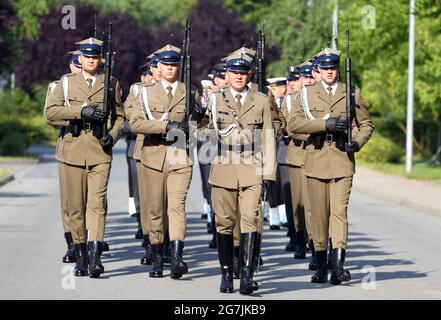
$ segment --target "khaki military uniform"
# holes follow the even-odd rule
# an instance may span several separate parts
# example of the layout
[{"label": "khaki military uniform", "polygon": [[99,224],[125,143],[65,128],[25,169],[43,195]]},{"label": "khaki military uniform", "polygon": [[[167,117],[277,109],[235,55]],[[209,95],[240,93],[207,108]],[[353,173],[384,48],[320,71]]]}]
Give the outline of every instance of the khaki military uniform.
[{"label": "khaki military uniform", "polygon": [[55,89],[60,83],[59,81],[55,81],[49,84],[45,102],[44,111],[44,118],[47,124],[48,124],[55,128],[60,130],[60,135],[57,141],[56,146],[56,154],[55,156],[58,163],[59,178],[60,196],[61,209],[62,223],[65,234],[71,232],[69,222],[68,210],[67,191],[67,181],[65,173],[65,166],[63,158],[61,152],[59,151],[63,149],[63,141],[62,137],[65,129],[68,124],[68,121],[49,121],[46,116],[46,111],[48,106],[48,102],[49,98],[54,94]]},{"label": "khaki military uniform", "polygon": [[[104,238],[105,220],[107,212],[107,188],[112,158],[111,150],[105,151],[89,125],[83,124],[82,129],[77,137],[68,129],[57,152],[66,164],[65,171],[67,182],[69,218],[74,244],[85,243],[87,239],[86,230],[86,215],[88,221],[89,241],[98,241],[102,242]],[[52,97],[50,97],[46,111],[46,116],[49,121],[70,121],[72,127],[73,121],[84,123],[81,119],[81,111],[84,104],[97,104],[99,108],[103,109],[104,87],[104,74],[98,75],[93,87],[90,90],[82,72],[77,74],[66,74],[60,81],[62,84],[66,77],[69,85],[66,98],[61,85],[57,86]],[[120,138],[124,123],[124,113],[121,100],[119,84],[115,80],[115,104],[110,112],[108,124],[109,132],[115,142]],[[66,106],[65,98],[69,104]]]},{"label": "khaki military uniform", "polygon": [[[289,130],[297,134],[310,134],[304,155],[304,171],[307,181],[307,188],[312,217],[313,238],[316,251],[326,251],[330,228],[330,235],[332,239],[333,248],[346,249],[348,233],[347,209],[352,186],[352,181],[355,170],[355,162],[354,155],[342,150],[338,143],[340,139],[338,134],[326,135],[326,117],[346,117],[345,84],[339,82],[335,95],[328,95],[322,83],[322,81],[312,86],[306,87],[302,94],[302,99],[297,99],[294,108],[293,114],[289,123]],[[352,125],[358,129],[354,131],[353,141],[357,141],[361,148],[368,140],[372,134],[374,128],[364,101],[360,94],[360,90],[355,89],[355,118]],[[316,143],[318,134],[326,140],[318,145]]]},{"label": "khaki military uniform", "polygon": [[166,217],[168,217],[170,241],[184,241],[186,228],[185,203],[192,176],[192,163],[187,152],[185,139],[181,136],[176,144],[165,140],[167,120],[181,122],[186,119],[185,104],[185,85],[180,82],[170,104],[161,82],[154,84],[148,84],[142,88],[140,98],[136,99],[130,121],[132,131],[137,134],[144,134],[145,136],[140,157],[142,165],[142,172],[144,183],[141,193],[145,193],[146,212],[149,222],[149,236],[152,244],[162,244],[164,240],[164,233],[166,229]]},{"label": "khaki military uniform", "polygon": [[[136,162],[136,167],[138,182],[139,197],[140,207],[140,215],[141,225],[142,231],[145,236],[149,234],[147,211],[147,207],[146,196],[144,190],[145,190],[144,183],[144,176],[142,173],[142,164],[141,159],[142,149],[144,141],[144,134],[137,134],[133,156]],[[136,102],[139,98],[139,94],[144,86],[150,86],[155,83],[151,80],[146,83],[137,83],[132,86],[129,94],[124,104],[124,108],[125,114],[127,119],[130,120]]]},{"label": "khaki military uniform", "polygon": [[[216,121],[218,128],[223,130],[237,123],[233,114],[234,110],[243,126],[243,131],[239,126],[228,136],[222,137],[219,142],[219,153],[213,162],[209,182],[213,186],[212,195],[212,202],[216,217],[216,224],[217,232],[223,234],[233,234],[233,230],[236,224],[237,212],[240,211],[240,223],[241,233],[259,232],[259,216],[261,209],[260,203],[263,179],[274,181],[276,169],[274,127],[269,106],[270,100],[267,96],[249,90],[242,108],[239,110],[229,88],[214,93],[216,100],[216,112],[212,109],[212,122]],[[259,136],[261,140],[261,148],[254,150],[251,146]],[[257,132],[260,128],[263,132]]]},{"label": "khaki military uniform", "polygon": [[[295,232],[303,232],[307,227],[308,223],[304,220],[309,218],[305,216],[305,199],[303,183],[302,160],[304,143],[308,136],[304,134],[296,134],[292,132],[288,128],[287,132],[291,139],[286,156],[286,161],[290,166],[289,171],[289,175],[291,187],[292,203]],[[282,110],[285,117],[288,121],[292,117],[295,101],[299,98],[299,93],[289,94],[285,100]]]}]

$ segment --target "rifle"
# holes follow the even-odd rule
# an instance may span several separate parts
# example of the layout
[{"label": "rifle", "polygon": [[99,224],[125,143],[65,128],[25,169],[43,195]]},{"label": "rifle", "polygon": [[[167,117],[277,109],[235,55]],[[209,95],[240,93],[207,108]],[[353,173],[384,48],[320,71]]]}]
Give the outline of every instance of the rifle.
[{"label": "rifle", "polygon": [[106,120],[103,124],[103,137],[107,136],[108,132],[107,122],[108,116],[111,110],[112,106],[111,106],[113,99],[111,98],[115,96],[115,89],[111,82],[112,82],[112,77],[114,57],[114,53],[112,50],[112,22],[109,22],[108,36],[107,43],[107,48],[105,56],[104,77],[104,92],[103,109],[107,116]]},{"label": "rifle", "polygon": [[257,60],[258,58],[257,67],[257,75],[258,91],[262,93],[266,93],[267,92],[265,84],[266,75],[265,54],[265,47],[266,45],[265,40],[264,25],[263,23],[261,28],[259,28],[258,35],[258,41]]},{"label": "rifle", "polygon": [[352,141],[352,123],[354,111],[354,96],[352,88],[352,80],[351,73],[352,65],[351,67],[350,48],[350,35],[349,26],[347,26],[346,35],[346,40],[347,40],[345,66],[346,64],[346,102],[347,124],[347,147]]},{"label": "rifle", "polygon": [[[191,81],[192,81],[191,74],[192,69],[191,58],[191,28],[190,23],[188,17],[187,19],[186,26],[184,34],[184,42],[185,46],[182,54],[184,58],[182,62],[184,69],[183,77],[185,85],[186,95],[186,118],[188,121],[193,111],[193,99]],[[182,70],[182,65],[181,68]]]},{"label": "rifle", "polygon": [[181,62],[179,76],[179,80],[180,82],[184,82],[186,81],[185,77],[187,76],[185,75],[186,69],[186,57],[187,59],[186,53],[189,46],[190,30],[189,19],[187,18],[186,26],[185,28],[183,40],[181,55]]},{"label": "rifle", "polygon": [[96,40],[97,36],[97,14],[95,11],[94,16],[94,37]]}]

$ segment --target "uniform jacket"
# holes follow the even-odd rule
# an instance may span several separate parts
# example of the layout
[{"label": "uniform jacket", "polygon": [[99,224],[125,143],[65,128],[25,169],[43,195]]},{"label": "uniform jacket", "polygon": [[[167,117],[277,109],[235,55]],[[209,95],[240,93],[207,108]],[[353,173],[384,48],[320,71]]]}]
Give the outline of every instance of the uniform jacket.
[{"label": "uniform jacket", "polygon": [[[179,83],[171,104],[169,104],[167,94],[163,87],[161,82],[156,83],[149,83],[144,86],[141,91],[141,95],[135,101],[130,119],[131,130],[136,134],[144,134],[145,136],[141,151],[140,160],[146,166],[156,170],[162,170],[166,159],[170,162],[172,171],[193,165],[187,153],[186,146],[184,139],[180,139],[179,144],[168,145],[155,143],[149,140],[149,135],[165,135],[168,121],[160,120],[164,115],[168,113],[168,120],[173,121],[182,122],[186,119],[185,98],[185,84]],[[143,101],[142,90],[146,90],[149,107],[152,115],[155,119],[149,119],[145,107],[146,107]]]},{"label": "uniform jacket", "polygon": [[[99,74],[92,89],[89,90],[87,83],[82,73],[68,74],[62,77],[53,94],[49,99],[45,114],[48,121],[56,121],[81,120],[81,111],[84,104],[97,104],[99,108],[103,109],[104,89],[104,74]],[[78,137],[73,137],[71,133],[65,134],[63,138],[63,144],[57,152],[66,164],[78,166],[92,166],[100,164],[107,163],[112,161],[112,152],[104,150],[99,142],[99,139],[89,132],[82,131]],[[124,113],[120,93],[120,87],[116,80],[115,99],[115,103],[109,115],[109,120],[108,122],[109,134],[113,137],[115,144],[121,135],[124,123]],[[64,77],[68,77],[68,87],[67,98],[69,102],[69,106],[65,106],[65,99],[62,85]]]},{"label": "uniform jacket", "polygon": [[[274,129],[270,106],[272,98],[252,90],[248,91],[244,104],[239,112],[236,102],[228,87],[215,93],[217,112],[217,124],[219,129],[224,129],[233,124],[237,124],[234,116],[232,110],[234,110],[239,118],[247,134],[245,135],[241,129],[236,128],[230,136],[224,137],[219,137],[221,146],[219,153],[215,158],[211,168],[209,183],[215,186],[232,189],[236,189],[239,187],[246,187],[263,183],[263,179],[275,181],[276,175],[276,162]],[[261,140],[261,147],[255,150],[248,148],[241,150],[232,151],[229,147],[224,147],[230,145],[250,145],[257,140]],[[213,110],[211,109],[212,116],[211,120],[213,123]],[[268,131],[269,135],[264,134]],[[260,131],[255,131],[259,129],[263,129]]]},{"label": "uniform jacket", "polygon": [[[322,83],[320,82],[306,88],[310,111],[312,115],[315,119],[307,119],[301,99],[297,99],[294,105],[294,113],[289,122],[289,130],[294,133],[300,134],[326,133],[325,125],[326,121],[324,117],[329,114],[330,118],[340,116],[346,119],[346,87],[344,83],[339,83],[336,92],[334,96],[329,97]],[[325,143],[322,149],[315,149],[314,145],[308,145],[305,151],[304,166],[304,171],[307,176],[322,179],[332,179],[352,176],[355,172],[355,162],[354,155],[340,150],[336,148],[335,143]],[[353,122],[353,140],[358,142],[361,148],[366,143],[373,133],[374,127],[369,114],[366,108],[365,100],[361,97],[359,88],[354,88],[355,92],[355,118]]]}]

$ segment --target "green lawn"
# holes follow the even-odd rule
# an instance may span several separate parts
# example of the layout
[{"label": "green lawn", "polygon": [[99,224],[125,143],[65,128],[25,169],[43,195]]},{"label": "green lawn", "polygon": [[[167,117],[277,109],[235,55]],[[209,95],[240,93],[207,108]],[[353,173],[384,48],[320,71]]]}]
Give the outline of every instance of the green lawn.
[{"label": "green lawn", "polygon": [[411,174],[407,174],[405,168],[405,163],[399,163],[395,164],[391,163],[367,163],[366,161],[358,160],[358,164],[384,173],[388,173],[402,176],[410,179],[423,180],[428,180],[436,182],[441,184],[441,167],[429,162],[425,161],[418,161],[414,163],[413,170]]},{"label": "green lawn", "polygon": [[2,180],[9,175],[10,175],[10,172],[8,170],[4,169],[0,169],[0,181]]},{"label": "green lawn", "polygon": [[36,160],[38,157],[34,155],[29,155],[25,156],[0,156],[0,163],[11,162],[27,162]]}]

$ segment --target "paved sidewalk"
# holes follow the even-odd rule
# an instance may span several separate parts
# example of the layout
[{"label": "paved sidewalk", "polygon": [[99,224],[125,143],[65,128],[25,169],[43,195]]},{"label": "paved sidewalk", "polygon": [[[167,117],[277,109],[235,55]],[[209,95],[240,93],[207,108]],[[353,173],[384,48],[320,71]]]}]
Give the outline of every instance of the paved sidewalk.
[{"label": "paved sidewalk", "polygon": [[441,185],[428,181],[414,180],[390,174],[386,174],[364,167],[358,166],[354,181],[354,189],[361,192],[408,207],[434,214],[441,215]]}]

